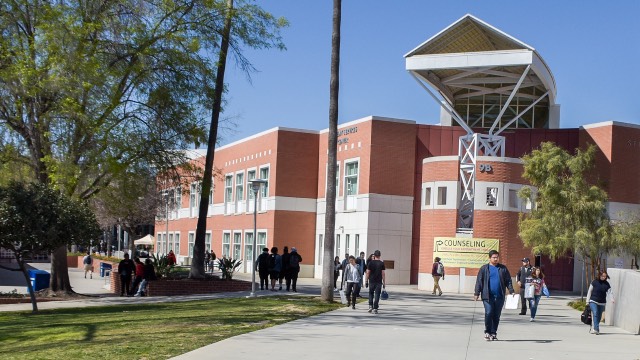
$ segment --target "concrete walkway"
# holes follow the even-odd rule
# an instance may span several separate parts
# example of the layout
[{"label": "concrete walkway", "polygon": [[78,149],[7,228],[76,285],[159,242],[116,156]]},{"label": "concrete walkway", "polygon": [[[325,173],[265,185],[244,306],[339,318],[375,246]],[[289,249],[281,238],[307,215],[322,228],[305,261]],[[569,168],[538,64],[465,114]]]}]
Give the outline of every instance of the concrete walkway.
[{"label": "concrete walkway", "polygon": [[[367,314],[367,302],[358,303],[356,310],[345,308],[224,340],[179,356],[173,359],[215,359],[224,354],[225,360],[278,357],[296,357],[307,360],[341,358],[345,356],[373,356],[380,359],[554,359],[611,359],[640,360],[640,337],[616,328],[601,324],[601,336],[588,334],[589,327],[579,321],[580,313],[565,305],[574,296],[556,296],[541,299],[537,320],[531,324],[528,316],[519,316],[517,310],[503,310],[497,342],[486,342],[483,338],[483,302],[473,302],[470,295],[448,294],[438,297],[416,290],[414,286],[389,286],[390,300],[381,301],[380,315]],[[169,302],[248,296],[249,292],[167,297],[128,298],[115,296],[102,287],[106,281],[95,274],[93,279],[84,279],[82,270],[69,269],[70,280],[75,291],[93,296],[81,300],[38,303],[39,309],[66,308],[123,304]],[[299,295],[319,295],[320,280],[314,279],[300,279]],[[0,311],[31,311],[31,304],[0,305]],[[258,296],[295,296],[291,293],[261,291]],[[237,278],[250,280],[250,274],[238,274]],[[36,268],[47,269],[48,264],[33,264]],[[6,292],[8,287],[0,287],[1,291]]]}]

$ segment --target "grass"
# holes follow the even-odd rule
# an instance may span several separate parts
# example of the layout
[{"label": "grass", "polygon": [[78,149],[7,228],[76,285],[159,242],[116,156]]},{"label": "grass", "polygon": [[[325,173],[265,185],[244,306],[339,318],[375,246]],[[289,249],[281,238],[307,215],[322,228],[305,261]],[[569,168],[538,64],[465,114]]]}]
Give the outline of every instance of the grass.
[{"label": "grass", "polygon": [[569,301],[568,304],[571,307],[575,309],[583,312],[586,306],[586,301],[579,300],[575,300],[573,301]]},{"label": "grass", "polygon": [[237,298],[157,304],[108,306],[68,309],[44,310],[33,316],[30,312],[18,312],[0,313],[0,359],[111,359],[160,359],[169,358],[227,338],[340,308],[340,303],[329,304],[312,297],[265,297],[255,299]]}]

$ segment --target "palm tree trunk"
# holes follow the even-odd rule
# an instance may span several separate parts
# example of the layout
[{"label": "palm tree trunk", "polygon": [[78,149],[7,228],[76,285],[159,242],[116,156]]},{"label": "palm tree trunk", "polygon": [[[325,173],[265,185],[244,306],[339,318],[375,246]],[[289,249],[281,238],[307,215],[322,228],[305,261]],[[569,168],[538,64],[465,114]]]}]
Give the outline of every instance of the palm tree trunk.
[{"label": "palm tree trunk", "polygon": [[337,128],[338,118],[339,80],[340,44],[341,6],[341,0],[333,0],[333,7],[332,49],[331,58],[331,67],[330,90],[328,149],[327,184],[324,242],[323,270],[321,296],[324,301],[332,302],[334,293],[333,290],[333,281],[335,222],[336,184],[335,178],[336,174],[337,150]]}]

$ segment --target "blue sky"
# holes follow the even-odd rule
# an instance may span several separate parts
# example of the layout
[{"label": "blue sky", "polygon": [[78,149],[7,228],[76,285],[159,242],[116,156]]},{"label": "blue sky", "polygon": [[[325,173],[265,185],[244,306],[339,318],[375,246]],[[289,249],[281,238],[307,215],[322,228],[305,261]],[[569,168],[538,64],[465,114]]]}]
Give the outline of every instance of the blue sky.
[{"label": "blue sky", "polygon": [[[635,93],[640,77],[636,64],[640,59],[640,1],[597,2],[593,1],[414,1],[344,0],[342,8],[342,28],[339,124],[371,115],[413,120],[422,124],[436,124],[439,120],[439,107],[405,70],[404,54],[464,15],[469,13],[535,48],[546,61],[555,77],[558,91],[557,101],[561,106],[560,126],[564,128],[611,120],[640,124],[640,100]],[[259,71],[252,74],[252,83],[232,63],[227,67],[226,82],[228,87],[227,102],[222,118],[229,119],[236,125],[235,131],[222,133],[222,145],[277,126],[317,130],[328,128],[328,120],[332,0],[275,0],[257,2],[274,15],[287,17],[291,26],[283,31],[283,39],[288,50],[245,51],[245,55]]]}]

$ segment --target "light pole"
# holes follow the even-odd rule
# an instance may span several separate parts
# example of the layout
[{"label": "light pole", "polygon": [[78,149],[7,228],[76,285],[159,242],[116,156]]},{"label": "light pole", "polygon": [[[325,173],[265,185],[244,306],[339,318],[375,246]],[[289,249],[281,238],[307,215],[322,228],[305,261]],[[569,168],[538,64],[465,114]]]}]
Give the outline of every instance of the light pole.
[{"label": "light pole", "polygon": [[169,192],[165,190],[164,196],[165,194],[166,202],[166,219],[165,217],[166,223],[166,229],[164,243],[165,241],[165,246],[164,251],[165,249],[165,254],[168,254],[168,242],[169,222]]},{"label": "light pole", "polygon": [[255,262],[256,257],[257,235],[257,210],[258,194],[262,184],[266,184],[268,180],[258,179],[250,180],[251,186],[254,196],[254,230],[253,234],[252,257],[251,261],[252,271],[252,283],[251,292],[249,297],[256,297],[255,288],[256,290],[255,273],[256,269]]}]

